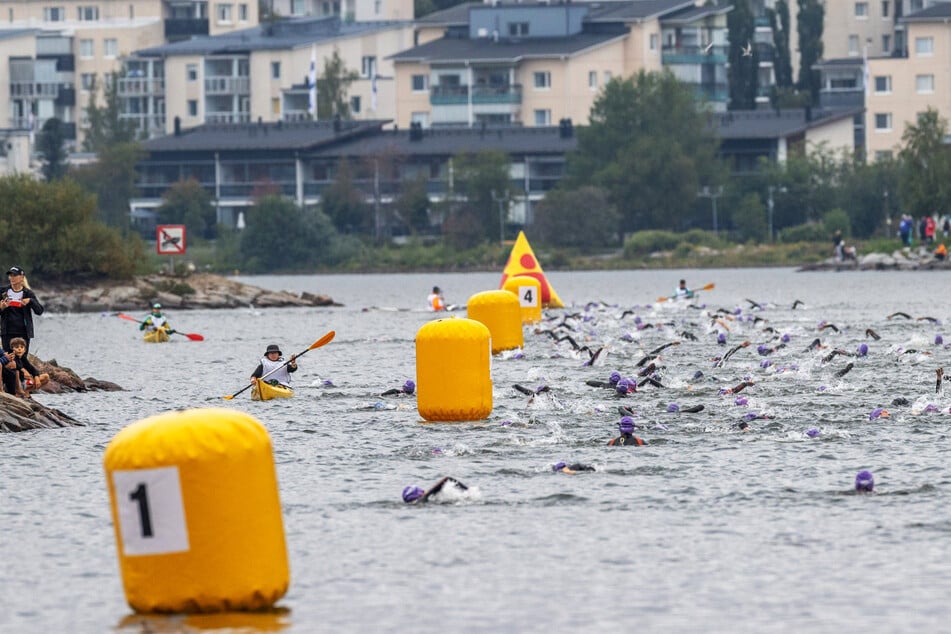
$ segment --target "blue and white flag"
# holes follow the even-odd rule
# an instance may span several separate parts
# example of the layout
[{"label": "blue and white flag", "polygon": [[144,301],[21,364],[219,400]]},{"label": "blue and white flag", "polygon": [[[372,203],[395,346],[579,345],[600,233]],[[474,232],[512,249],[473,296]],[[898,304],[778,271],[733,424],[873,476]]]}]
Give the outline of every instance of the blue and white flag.
[{"label": "blue and white flag", "polygon": [[316,59],[316,45],[312,45],[312,51],[308,77],[309,99],[309,110],[314,120],[317,120],[317,82]]}]

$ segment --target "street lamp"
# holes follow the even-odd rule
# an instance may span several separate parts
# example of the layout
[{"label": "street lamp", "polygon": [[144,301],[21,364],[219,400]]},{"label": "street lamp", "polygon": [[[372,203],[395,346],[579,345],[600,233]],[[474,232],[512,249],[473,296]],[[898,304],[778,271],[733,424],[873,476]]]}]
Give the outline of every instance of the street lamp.
[{"label": "street lamp", "polygon": [[495,190],[491,190],[491,194],[493,201],[497,202],[499,206],[500,237],[500,245],[504,246],[504,205],[509,199],[509,190],[505,190],[504,195],[498,197]]},{"label": "street lamp", "polygon": [[717,198],[721,196],[723,192],[723,187],[719,186],[713,189],[707,186],[703,186],[701,191],[697,195],[699,197],[710,198],[712,201],[712,225],[714,233],[718,234],[717,207]]}]

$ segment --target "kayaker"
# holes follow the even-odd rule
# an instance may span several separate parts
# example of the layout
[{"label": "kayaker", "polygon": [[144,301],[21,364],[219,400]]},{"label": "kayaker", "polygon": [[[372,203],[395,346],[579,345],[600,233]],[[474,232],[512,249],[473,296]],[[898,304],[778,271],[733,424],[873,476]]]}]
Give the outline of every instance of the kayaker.
[{"label": "kayaker", "polygon": [[162,311],[162,305],[159,303],[153,303],[151,314],[140,324],[140,330],[145,330],[149,332],[153,332],[160,329],[163,329],[168,332],[171,332],[171,328],[167,320]]},{"label": "kayaker", "polygon": [[647,442],[633,435],[634,429],[634,422],[632,418],[628,416],[621,417],[618,427],[621,435],[610,440],[607,444],[610,446],[642,446],[647,444]]},{"label": "kayaker", "polygon": [[267,346],[265,354],[251,376],[251,381],[265,377],[267,382],[273,385],[279,384],[289,388],[291,381],[290,373],[296,372],[298,368],[296,361],[296,355],[291,355],[290,359],[286,361],[283,357],[280,348],[277,344],[271,344]]},{"label": "kayaker", "polygon": [[19,366],[20,375],[19,377],[22,389],[28,394],[34,392],[50,381],[50,377],[48,373],[40,373],[32,364],[29,360],[26,351],[26,341],[22,338],[13,338],[11,342],[12,351]]},{"label": "kayaker", "polygon": [[694,292],[687,287],[685,279],[681,279],[677,288],[674,293],[675,297],[680,298],[691,298],[694,296]]},{"label": "kayaker", "polygon": [[425,491],[421,488],[413,485],[407,486],[403,489],[402,496],[403,501],[409,504],[413,504],[424,503],[430,501],[439,501],[434,497],[444,490],[447,484],[454,488],[464,491],[468,490],[468,487],[453,477],[447,476],[442,478],[429,489]]},{"label": "kayaker", "polygon": [[380,394],[383,396],[404,396],[402,395],[410,396],[414,394],[415,390],[415,383],[411,380],[406,380],[401,388],[392,388]]},{"label": "kayaker", "polygon": [[0,332],[2,332],[2,344],[3,350],[10,351],[10,341],[17,336],[27,341],[27,353],[29,349],[29,342],[34,337],[33,314],[43,315],[44,309],[26,280],[24,269],[14,265],[7,272],[9,285],[0,289]]},{"label": "kayaker", "polygon": [[427,298],[427,308],[428,310],[437,312],[446,310],[446,305],[440,289],[438,286],[434,286],[431,292]]}]

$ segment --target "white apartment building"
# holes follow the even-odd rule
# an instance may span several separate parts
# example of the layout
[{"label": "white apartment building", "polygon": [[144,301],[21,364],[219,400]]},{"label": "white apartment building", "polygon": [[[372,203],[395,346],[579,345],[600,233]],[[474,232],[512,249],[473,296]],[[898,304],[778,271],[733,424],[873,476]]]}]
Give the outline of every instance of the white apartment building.
[{"label": "white apartment building", "polygon": [[346,21],[410,20],[414,18],[414,0],[270,0],[271,9],[276,15],[284,17],[339,17]]}]

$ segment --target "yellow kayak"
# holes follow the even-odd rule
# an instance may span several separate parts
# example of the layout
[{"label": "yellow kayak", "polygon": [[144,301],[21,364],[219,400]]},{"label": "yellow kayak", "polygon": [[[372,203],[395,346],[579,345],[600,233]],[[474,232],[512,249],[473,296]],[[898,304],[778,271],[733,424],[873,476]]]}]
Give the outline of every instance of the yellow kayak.
[{"label": "yellow kayak", "polygon": [[264,401],[276,398],[289,398],[293,397],[293,389],[279,384],[275,385],[265,382],[259,380],[255,380],[252,390],[251,399],[257,401]]},{"label": "yellow kayak", "polygon": [[148,343],[160,343],[169,341],[169,333],[164,329],[159,329],[145,332],[142,339]]}]

